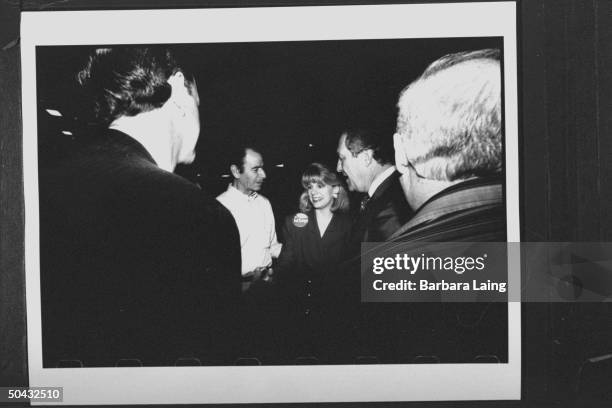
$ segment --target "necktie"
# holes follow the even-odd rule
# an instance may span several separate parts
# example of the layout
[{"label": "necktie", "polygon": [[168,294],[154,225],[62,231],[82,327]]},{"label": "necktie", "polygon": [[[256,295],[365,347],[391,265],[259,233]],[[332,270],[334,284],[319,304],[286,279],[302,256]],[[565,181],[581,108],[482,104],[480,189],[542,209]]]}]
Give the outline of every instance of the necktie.
[{"label": "necktie", "polygon": [[367,206],[368,203],[370,199],[369,195],[366,194],[362,199],[360,205],[360,212],[364,212],[366,210]]}]

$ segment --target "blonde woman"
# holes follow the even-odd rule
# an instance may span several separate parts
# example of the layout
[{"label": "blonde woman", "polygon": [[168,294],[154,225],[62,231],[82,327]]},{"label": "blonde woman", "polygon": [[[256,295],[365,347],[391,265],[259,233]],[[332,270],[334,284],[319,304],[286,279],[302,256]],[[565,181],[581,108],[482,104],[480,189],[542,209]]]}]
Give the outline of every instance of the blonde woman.
[{"label": "blonde woman", "polygon": [[300,212],[290,215],[285,221],[283,233],[285,241],[279,258],[278,267],[279,288],[283,293],[283,297],[288,303],[288,310],[292,323],[299,329],[302,343],[318,343],[314,337],[319,335],[324,324],[324,317],[333,298],[333,290],[340,263],[345,259],[350,246],[351,220],[348,214],[349,201],[346,189],[339,175],[324,164],[312,163],[304,171],[302,177],[302,185],[304,189],[299,201]]}]

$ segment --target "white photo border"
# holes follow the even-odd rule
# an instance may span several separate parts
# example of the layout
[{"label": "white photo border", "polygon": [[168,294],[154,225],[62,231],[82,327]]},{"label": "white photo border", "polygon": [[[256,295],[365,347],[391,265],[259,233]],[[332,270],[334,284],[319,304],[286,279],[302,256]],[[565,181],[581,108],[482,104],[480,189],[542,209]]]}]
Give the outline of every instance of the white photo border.
[{"label": "white photo border", "polygon": [[[518,139],[516,2],[509,1],[489,3],[451,3],[394,5],[339,6],[105,11],[23,12],[21,24],[25,224],[25,247],[29,381],[32,386],[63,386],[65,405],[319,402],[447,400],[520,400],[521,343],[520,302],[508,303],[508,364],[469,364],[367,365],[216,367],[43,368],[41,322],[38,190],[36,67],[35,48],[40,45],[134,44],[297,41],[404,38],[503,37],[504,57],[506,186],[508,242],[520,242],[519,197],[519,144]],[[520,266],[510,264],[512,290],[520,290]]]}]

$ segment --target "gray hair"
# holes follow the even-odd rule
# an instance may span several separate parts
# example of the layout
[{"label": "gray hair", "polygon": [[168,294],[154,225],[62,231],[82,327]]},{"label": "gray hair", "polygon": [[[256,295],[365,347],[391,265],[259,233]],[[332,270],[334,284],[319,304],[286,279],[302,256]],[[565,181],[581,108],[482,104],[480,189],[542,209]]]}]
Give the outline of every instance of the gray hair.
[{"label": "gray hair", "polygon": [[488,49],[447,55],[432,63],[421,76],[402,91],[398,103],[397,132],[402,143],[396,144],[396,157],[404,157],[415,169],[420,176],[428,179],[450,181],[495,174],[501,171],[502,163],[501,75],[499,50]]}]

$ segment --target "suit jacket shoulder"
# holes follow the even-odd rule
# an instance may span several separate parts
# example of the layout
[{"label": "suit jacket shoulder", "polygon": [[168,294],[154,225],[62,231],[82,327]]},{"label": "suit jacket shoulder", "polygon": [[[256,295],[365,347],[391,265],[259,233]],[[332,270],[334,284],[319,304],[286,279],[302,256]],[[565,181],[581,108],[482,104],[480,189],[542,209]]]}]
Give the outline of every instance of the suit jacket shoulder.
[{"label": "suit jacket shoulder", "polygon": [[[121,353],[134,352],[123,348],[131,344],[138,345],[145,351],[150,347],[172,347],[172,339],[155,343],[155,330],[195,340],[200,334],[180,322],[200,320],[219,312],[230,298],[238,299],[240,292],[240,250],[236,227],[231,216],[218,202],[187,180],[159,168],[143,146],[125,134],[111,130],[99,140],[93,140],[54,163],[46,163],[40,170],[40,221],[41,287],[46,315],[43,328],[56,336],[50,339],[50,350],[57,350],[71,335],[81,338],[84,345],[96,345],[95,341],[123,339],[109,354],[115,357]],[[59,356],[45,355],[45,361],[52,363]]]},{"label": "suit jacket shoulder", "polygon": [[402,226],[413,215],[413,211],[407,202],[399,180],[400,175],[396,170],[392,175],[387,178],[376,190],[370,200],[369,200],[365,216],[365,233],[363,241],[369,241],[380,242],[384,241]]},{"label": "suit jacket shoulder", "polygon": [[472,242],[505,242],[507,238],[506,215],[501,182],[496,178],[488,179],[475,179],[460,183],[443,191],[431,199],[420,208],[415,217],[400,229],[390,240],[395,241],[420,241],[443,242],[457,241]]}]

